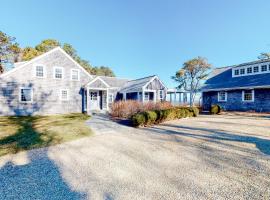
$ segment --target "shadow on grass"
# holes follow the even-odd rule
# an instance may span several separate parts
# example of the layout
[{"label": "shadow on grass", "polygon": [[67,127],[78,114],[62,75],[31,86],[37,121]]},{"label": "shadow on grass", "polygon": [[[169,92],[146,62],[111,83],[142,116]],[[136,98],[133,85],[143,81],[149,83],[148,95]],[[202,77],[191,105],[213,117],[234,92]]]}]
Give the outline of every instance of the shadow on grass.
[{"label": "shadow on grass", "polygon": [[53,142],[55,143],[56,142],[54,137],[49,135],[46,135],[46,137],[42,137],[42,134],[38,132],[38,131],[34,129],[33,125],[37,119],[37,117],[29,116],[25,117],[8,117],[9,122],[13,125],[15,125],[19,127],[19,128],[16,133],[1,139],[0,140],[0,156],[7,153],[15,153],[22,150],[27,150],[39,147],[43,147],[48,146]]},{"label": "shadow on grass", "polygon": [[[18,165],[12,162],[10,158],[0,169],[0,199],[39,199],[43,200],[48,199],[86,199],[86,195],[85,193],[73,191],[66,182],[62,179],[61,174],[57,166],[48,156],[47,149],[40,149],[33,151],[27,151],[27,163],[22,165]],[[3,151],[4,154],[11,153],[15,153],[22,150],[27,150],[39,147],[48,146],[53,142],[55,142],[55,137],[47,135],[45,136],[37,131],[33,126],[38,118],[36,117],[29,116],[27,117],[9,117],[8,119],[12,125],[20,126],[15,134],[6,137],[0,140],[0,150],[6,148],[8,152]],[[22,155],[17,155],[22,158]]]},{"label": "shadow on grass", "polygon": [[[162,125],[154,127],[148,129],[158,133],[161,134],[173,134],[180,135],[188,137],[207,139],[212,142],[221,141],[243,142],[246,143],[255,144],[258,149],[263,153],[267,155],[270,155],[270,140],[266,139],[259,138],[257,137],[240,135],[229,133],[223,132],[217,129],[203,128],[176,125],[166,124],[162,124]],[[165,128],[167,127],[177,128],[179,129],[188,130],[192,131],[189,133],[183,132],[176,130],[169,130]],[[206,135],[202,134],[196,134],[191,132],[193,131],[202,131],[210,133],[211,134]]]}]

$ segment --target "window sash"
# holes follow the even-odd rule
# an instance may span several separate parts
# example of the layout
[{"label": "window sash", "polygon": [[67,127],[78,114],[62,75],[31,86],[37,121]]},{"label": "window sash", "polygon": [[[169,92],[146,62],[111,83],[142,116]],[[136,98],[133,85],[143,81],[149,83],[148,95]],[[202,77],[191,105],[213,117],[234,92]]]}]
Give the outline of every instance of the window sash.
[{"label": "window sash", "polygon": [[90,100],[97,100],[97,96],[98,96],[97,92],[90,92]]},{"label": "window sash", "polygon": [[63,101],[67,101],[68,99],[68,90],[61,90],[61,100]]},{"label": "window sash", "polygon": [[20,101],[23,102],[32,102],[32,97],[33,99],[32,94],[32,89],[30,88],[21,88],[20,91]]},{"label": "window sash", "polygon": [[236,75],[239,75],[239,70],[238,69],[234,71],[235,76]]},{"label": "window sash", "polygon": [[257,66],[256,65],[253,69],[254,74],[255,73],[258,73],[259,71],[259,67]]},{"label": "window sash", "polygon": [[221,91],[223,92],[218,92],[218,101],[224,102],[227,101],[227,92]]},{"label": "window sash", "polygon": [[261,72],[263,72],[267,71],[267,65],[262,65],[261,68]]},{"label": "window sash", "polygon": [[79,80],[79,70],[72,69],[71,72],[71,80]]},{"label": "window sash", "polygon": [[36,66],[36,77],[44,77],[44,66]]},{"label": "window sash", "polygon": [[54,78],[59,79],[63,79],[63,68],[57,67],[55,68],[54,69]]},{"label": "window sash", "polygon": [[247,73],[250,74],[252,73],[252,67],[248,67],[247,69]]},{"label": "window sash", "polygon": [[252,102],[254,101],[254,90],[244,90],[242,94],[242,99],[243,101]]}]

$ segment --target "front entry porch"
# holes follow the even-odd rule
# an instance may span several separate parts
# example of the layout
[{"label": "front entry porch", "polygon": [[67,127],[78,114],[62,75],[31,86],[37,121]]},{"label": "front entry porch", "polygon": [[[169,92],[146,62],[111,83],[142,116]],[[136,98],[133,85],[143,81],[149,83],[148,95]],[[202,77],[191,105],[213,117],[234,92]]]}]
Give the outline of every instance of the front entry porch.
[{"label": "front entry porch", "polygon": [[95,89],[87,88],[85,91],[85,98],[84,102],[85,106],[83,107],[85,107],[84,111],[85,111],[88,113],[90,113],[94,111],[108,111],[108,103],[107,99],[108,95],[108,90],[106,89]]}]

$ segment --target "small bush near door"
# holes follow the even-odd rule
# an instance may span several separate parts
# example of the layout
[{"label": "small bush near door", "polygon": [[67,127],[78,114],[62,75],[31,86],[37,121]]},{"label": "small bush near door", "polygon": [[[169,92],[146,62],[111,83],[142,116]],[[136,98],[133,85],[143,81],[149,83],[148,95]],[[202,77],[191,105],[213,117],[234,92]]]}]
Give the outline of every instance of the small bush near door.
[{"label": "small bush near door", "polygon": [[221,111],[221,107],[218,105],[212,105],[210,111],[211,114],[219,114]]},{"label": "small bush near door", "polygon": [[133,126],[137,127],[142,126],[148,126],[153,124],[157,124],[166,121],[171,120],[184,118],[189,117],[194,117],[198,116],[199,111],[198,108],[194,107],[193,108],[183,107],[174,107],[174,108],[158,110],[141,112],[136,114],[131,117],[133,125]]}]

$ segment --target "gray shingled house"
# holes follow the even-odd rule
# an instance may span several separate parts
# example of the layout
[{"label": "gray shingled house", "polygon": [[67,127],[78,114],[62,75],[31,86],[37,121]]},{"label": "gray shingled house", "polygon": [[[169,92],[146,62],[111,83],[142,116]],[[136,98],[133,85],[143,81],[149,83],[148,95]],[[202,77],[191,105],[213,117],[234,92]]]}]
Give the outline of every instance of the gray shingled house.
[{"label": "gray shingled house", "polygon": [[108,111],[112,102],[119,100],[123,100],[132,99],[144,102],[151,101],[162,101],[166,99],[166,94],[167,88],[157,76],[151,76],[139,79],[133,80],[124,79],[112,77],[96,76],[91,75],[75,61],[63,50],[59,47],[29,61],[25,62],[15,63],[14,68],[0,75],[0,115],[35,115],[58,114],[81,112],[91,112],[94,110],[101,110]]},{"label": "gray shingled house", "polygon": [[266,60],[260,60],[252,62],[245,63],[238,65],[231,66],[220,68],[215,69],[210,78],[206,82],[202,89],[203,101],[203,109],[208,111],[212,104],[217,104],[221,106],[224,110],[235,111],[245,111],[270,112],[270,59]]}]

